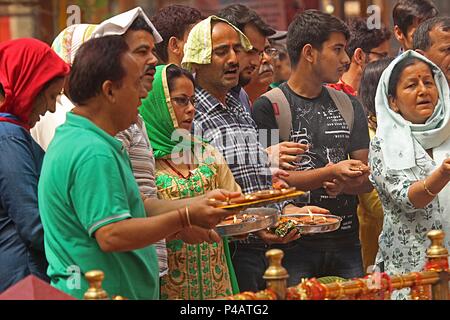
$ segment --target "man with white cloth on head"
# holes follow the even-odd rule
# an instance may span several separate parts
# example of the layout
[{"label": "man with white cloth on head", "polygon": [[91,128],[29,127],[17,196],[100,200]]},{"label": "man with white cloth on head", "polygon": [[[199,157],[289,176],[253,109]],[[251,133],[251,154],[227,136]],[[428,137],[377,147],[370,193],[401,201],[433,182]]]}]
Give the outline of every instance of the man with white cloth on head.
[{"label": "man with white cloth on head", "polygon": [[[145,71],[142,79],[143,85],[147,91],[151,90],[157,60],[153,53],[155,44],[161,41],[161,37],[141,8],[137,8],[116,16],[98,25],[79,24],[71,26],[62,31],[53,43],[52,47],[65,62],[72,64],[79,48],[82,44],[90,39],[111,35],[123,35],[129,47],[129,51]],[[157,199],[157,191],[155,183],[155,162],[151,146],[142,118],[138,116],[135,124],[115,136],[123,145],[129,156],[134,176],[144,201],[145,210],[148,216],[154,216],[188,206],[201,200],[200,198],[172,201]],[[59,96],[56,114],[47,113],[43,120],[44,124],[35,131],[35,138],[46,150],[53,138],[56,128],[64,123],[66,119],[66,113],[72,110],[74,106],[67,96],[63,94]],[[179,233],[178,237],[184,241],[193,244],[204,242],[219,237],[216,232],[199,228],[188,228]],[[164,275],[168,272],[166,247],[164,239],[156,242],[155,246],[157,251],[160,276]],[[223,196],[221,192],[216,190],[207,194],[204,198],[215,198]]]},{"label": "man with white cloth on head", "polygon": [[[64,29],[53,42],[52,47],[61,58],[68,63],[72,64],[77,51],[82,44],[92,38],[96,38],[111,35],[123,35],[131,49],[130,43],[136,41],[136,36],[133,37],[131,30],[138,31],[148,28],[152,31],[151,35],[153,44],[161,42],[162,38],[144,12],[142,8],[138,7],[131,10],[108,19],[98,25],[90,24],[75,24]],[[73,109],[74,105],[63,92],[57,99],[56,109],[55,113],[51,113],[47,112],[41,119],[39,123],[31,131],[32,136],[45,152],[54,136],[56,128],[65,122],[66,118],[66,113]],[[151,90],[151,82],[153,81],[154,67],[156,64],[156,58],[152,55],[147,63],[150,67],[144,79],[147,90]],[[147,48],[136,48],[143,51]],[[140,24],[138,18],[142,19]]]}]

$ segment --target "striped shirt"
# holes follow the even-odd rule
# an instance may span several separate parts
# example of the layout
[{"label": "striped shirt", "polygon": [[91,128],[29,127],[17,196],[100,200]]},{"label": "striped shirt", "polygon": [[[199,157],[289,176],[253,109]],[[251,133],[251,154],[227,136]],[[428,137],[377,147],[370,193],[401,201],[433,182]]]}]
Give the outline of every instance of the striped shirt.
[{"label": "striped shirt", "polygon": [[[140,192],[147,197],[153,198],[157,198],[157,190],[155,182],[155,160],[153,154],[153,150],[146,131],[143,119],[139,115],[138,121],[126,130],[121,132],[116,135],[116,138],[121,141],[125,148],[128,152],[132,167],[133,173],[139,187]],[[160,278],[168,272],[166,243],[164,239],[154,243],[157,251],[160,274]]]}]

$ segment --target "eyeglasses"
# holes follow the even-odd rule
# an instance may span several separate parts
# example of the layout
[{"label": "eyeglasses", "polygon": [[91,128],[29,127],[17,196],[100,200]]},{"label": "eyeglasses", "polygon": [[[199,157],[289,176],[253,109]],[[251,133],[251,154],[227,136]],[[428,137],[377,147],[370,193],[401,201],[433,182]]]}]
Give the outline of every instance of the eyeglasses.
[{"label": "eyeglasses", "polygon": [[188,106],[190,102],[193,105],[191,106],[195,106],[196,101],[195,96],[190,97],[184,96],[179,96],[175,97],[171,97],[171,101],[175,102],[178,105],[184,107]]},{"label": "eyeglasses", "polygon": [[386,52],[381,53],[379,52],[370,51],[367,53],[372,54],[373,54],[380,58],[380,59],[388,57],[388,53]]},{"label": "eyeglasses", "polygon": [[261,57],[262,57],[264,53],[271,57],[272,58],[277,58],[279,54],[279,52],[276,48],[270,47],[266,47],[262,53],[261,52]]}]

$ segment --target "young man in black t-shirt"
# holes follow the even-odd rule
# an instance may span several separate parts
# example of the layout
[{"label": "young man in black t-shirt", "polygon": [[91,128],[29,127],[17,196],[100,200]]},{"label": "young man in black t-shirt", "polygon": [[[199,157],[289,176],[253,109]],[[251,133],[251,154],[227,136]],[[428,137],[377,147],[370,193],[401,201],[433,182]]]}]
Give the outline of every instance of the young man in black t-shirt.
[{"label": "young man in black t-shirt", "polygon": [[[341,228],[335,232],[311,236],[303,236],[298,242],[298,269],[304,277],[318,277],[332,275],[346,278],[361,277],[363,273],[356,211],[357,207],[357,194],[370,191],[372,187],[368,179],[367,163],[369,139],[366,117],[360,104],[354,97],[350,98],[352,110],[351,125],[343,116],[330,95],[323,83],[337,83],[350,61],[345,51],[345,46],[349,36],[347,26],[336,17],[314,10],[309,10],[296,17],[289,28],[287,44],[293,70],[290,80],[280,87],[289,104],[293,123],[283,123],[279,126],[292,126],[289,140],[309,145],[309,150],[295,163],[296,171],[292,171],[287,179],[289,184],[303,190],[311,190],[310,204],[329,209],[331,213],[343,217]],[[279,129],[275,114],[283,109],[269,101],[266,97],[261,97],[254,103],[252,115],[259,129]]]}]

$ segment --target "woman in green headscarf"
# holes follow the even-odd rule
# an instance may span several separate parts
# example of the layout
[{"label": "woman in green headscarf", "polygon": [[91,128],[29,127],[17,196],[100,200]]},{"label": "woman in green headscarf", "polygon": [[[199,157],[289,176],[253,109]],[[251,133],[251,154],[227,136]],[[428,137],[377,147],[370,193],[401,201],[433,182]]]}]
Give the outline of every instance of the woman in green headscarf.
[{"label": "woman in green headscarf", "polygon": [[[194,100],[194,79],[189,72],[174,65],[157,67],[152,89],[140,108],[153,149],[156,162],[156,184],[159,198],[174,200],[202,195],[209,191],[219,188],[231,191],[241,191],[221,154],[211,146],[198,139],[194,138],[190,134],[195,111]],[[167,242],[169,273],[161,279],[161,299],[197,299],[201,300],[227,296],[238,292],[237,283],[231,262],[227,240],[212,244],[204,243],[196,245],[191,245],[180,240],[174,239]]]}]

